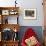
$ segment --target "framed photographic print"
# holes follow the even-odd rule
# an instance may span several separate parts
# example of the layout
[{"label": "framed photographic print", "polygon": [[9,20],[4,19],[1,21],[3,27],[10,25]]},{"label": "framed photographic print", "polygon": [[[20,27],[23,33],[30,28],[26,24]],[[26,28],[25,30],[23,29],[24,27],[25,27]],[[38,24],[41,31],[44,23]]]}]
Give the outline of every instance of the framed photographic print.
[{"label": "framed photographic print", "polygon": [[2,15],[9,15],[9,10],[2,10]]},{"label": "framed photographic print", "polygon": [[16,15],[17,13],[17,11],[12,10],[12,12],[11,10],[9,14],[12,15]]},{"label": "framed photographic print", "polygon": [[24,9],[24,19],[36,19],[36,9]]}]

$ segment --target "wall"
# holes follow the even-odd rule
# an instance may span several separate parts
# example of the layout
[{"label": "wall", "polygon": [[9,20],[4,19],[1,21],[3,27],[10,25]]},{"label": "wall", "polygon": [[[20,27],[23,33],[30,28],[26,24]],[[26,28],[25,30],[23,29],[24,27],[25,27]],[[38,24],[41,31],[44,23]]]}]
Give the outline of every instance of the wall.
[{"label": "wall", "polygon": [[[24,0],[25,1],[21,0],[21,1],[18,1],[19,4],[20,4],[21,7],[22,7],[21,9],[25,9],[25,8],[36,8],[37,13],[36,14],[37,14],[37,19],[36,20],[24,20],[22,15],[23,15],[23,12],[21,13],[21,16],[20,16],[21,20],[20,20],[21,25],[23,26],[24,25],[25,26],[26,25],[26,26],[42,26],[43,25],[43,6],[42,6],[42,0],[28,0],[28,1],[27,0]],[[22,10],[22,11],[24,11]],[[20,3],[19,2],[20,2]],[[22,17],[21,16],[22,16]]]},{"label": "wall", "polygon": [[21,26],[21,28],[19,32],[19,37],[20,41],[21,41],[24,35],[25,31],[27,31],[28,28],[32,28],[35,32],[37,35],[40,42],[43,43],[43,36],[42,27],[40,26]]},{"label": "wall", "polygon": [[[43,11],[42,0],[17,0],[17,2],[18,4],[16,5],[20,7],[20,11],[19,24],[22,26],[43,26],[44,22],[43,24]],[[24,13],[23,15],[24,9],[26,9],[27,8],[35,8],[37,13],[36,14],[37,18],[34,20],[24,20]],[[14,1],[16,0],[8,0],[10,1],[6,0],[0,0],[0,6],[5,7],[3,6],[7,7],[11,6],[15,6],[15,5]],[[12,17],[11,16],[11,18],[12,18]],[[20,18],[21,18],[21,19],[20,20]],[[10,20],[10,19],[9,18],[9,20]]]}]

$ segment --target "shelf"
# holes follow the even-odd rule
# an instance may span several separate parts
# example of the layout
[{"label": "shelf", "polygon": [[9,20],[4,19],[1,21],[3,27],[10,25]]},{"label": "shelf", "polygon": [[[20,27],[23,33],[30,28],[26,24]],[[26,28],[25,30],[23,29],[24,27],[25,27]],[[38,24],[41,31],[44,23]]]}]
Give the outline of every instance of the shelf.
[{"label": "shelf", "polygon": [[20,41],[18,40],[14,40],[16,41],[9,40],[11,41],[2,41],[5,43],[13,43],[14,42],[15,43]]},{"label": "shelf", "polygon": [[[18,46],[18,42],[20,41],[17,38],[18,38],[18,35],[17,35],[20,28],[19,24],[18,23],[19,12],[18,11],[19,11],[19,7],[0,7],[0,22],[2,23],[0,24],[1,40],[0,42],[1,43],[0,46]],[[11,32],[10,33],[8,32],[9,33],[9,35],[7,34],[7,32],[6,32],[8,39],[10,39],[8,42],[7,40],[5,41],[5,39],[2,38],[6,37],[4,34],[4,31],[9,31],[8,29],[10,29]],[[10,35],[10,33],[13,31],[14,33],[13,33]],[[13,22],[13,20],[14,20],[14,22],[15,24],[13,24],[12,22]],[[16,38],[15,41],[13,41],[14,40],[14,38]],[[9,17],[12,17],[9,19]],[[15,37],[15,34],[16,34],[16,37]],[[11,36],[11,37],[9,38],[9,36]],[[14,17],[16,17],[16,19]],[[2,37],[4,35],[4,37]],[[12,35],[14,36],[12,37]],[[14,19],[12,20],[12,19]],[[16,40],[17,39],[17,41]],[[11,23],[12,23],[12,24]],[[14,35],[13,34],[14,34]],[[11,38],[11,39],[10,38]],[[13,38],[13,39],[12,38]]]},{"label": "shelf", "polygon": [[18,9],[20,7],[0,7],[0,10],[4,10],[9,9],[7,10],[11,9],[9,10],[14,9]]},{"label": "shelf", "polygon": [[13,42],[15,41],[10,41],[12,42],[9,41],[5,41],[7,42],[2,42],[3,46],[18,46],[19,41],[18,43],[18,41]]},{"label": "shelf", "polygon": [[0,14],[3,15],[18,15],[18,11],[20,11],[18,9],[20,8],[18,7],[0,7]]},{"label": "shelf", "polygon": [[14,16],[13,15],[9,16],[2,16],[2,20],[1,23],[4,24],[18,24],[18,16]]},{"label": "shelf", "polygon": [[12,29],[14,32],[14,29],[17,29],[18,32],[20,28],[19,24],[2,24],[0,25],[1,29],[2,30],[6,28]]},{"label": "shelf", "polygon": [[[13,23],[13,24],[18,24],[18,16],[19,16],[19,12],[18,11],[19,11],[19,7],[0,7],[0,16],[2,17],[0,19],[1,20],[1,23],[0,24],[9,24],[9,22],[10,22],[8,18],[9,18],[10,15],[11,17],[13,16],[16,17],[16,20],[14,21],[15,23]],[[13,19],[10,24],[12,24]],[[17,17],[16,16],[17,16]],[[8,22],[9,21],[9,22]]]}]

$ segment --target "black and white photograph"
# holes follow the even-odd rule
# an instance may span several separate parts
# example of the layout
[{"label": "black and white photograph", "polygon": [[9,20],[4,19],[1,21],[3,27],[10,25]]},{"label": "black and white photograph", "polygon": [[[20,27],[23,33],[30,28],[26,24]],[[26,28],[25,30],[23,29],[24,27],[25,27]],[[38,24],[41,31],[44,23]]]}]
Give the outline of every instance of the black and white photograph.
[{"label": "black and white photograph", "polygon": [[36,19],[36,9],[24,9],[24,19]]}]

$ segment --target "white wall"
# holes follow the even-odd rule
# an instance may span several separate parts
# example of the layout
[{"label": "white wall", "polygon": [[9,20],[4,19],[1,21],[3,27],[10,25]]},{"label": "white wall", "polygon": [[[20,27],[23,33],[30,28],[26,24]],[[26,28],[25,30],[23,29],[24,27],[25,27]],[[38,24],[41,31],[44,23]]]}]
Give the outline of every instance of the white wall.
[{"label": "white wall", "polygon": [[[43,26],[43,11],[42,0],[17,0],[17,2],[18,4],[16,5],[20,7],[20,11],[19,24],[22,26]],[[25,8],[35,8],[37,12],[37,19],[33,20],[24,20],[24,16],[23,12]],[[14,1],[16,0],[8,0],[10,1],[6,0],[0,0],[0,6],[4,7],[5,5],[5,7],[10,6],[15,6],[15,5]]]},{"label": "white wall", "polygon": [[[24,25],[29,26],[42,26],[43,24],[43,11],[42,0],[23,0],[25,1],[21,0],[22,1],[18,0],[18,3],[21,8],[21,9],[30,8],[35,8],[37,12],[36,15],[37,13],[37,19],[35,20],[24,20],[23,17],[23,11],[22,13],[23,9],[21,12],[21,17],[20,15],[21,20],[20,21],[21,25],[22,25],[26,26]],[[20,3],[19,4],[19,2],[20,2]]]},{"label": "white wall", "polygon": [[13,2],[16,0],[0,0],[0,6],[3,7],[7,7],[14,6],[15,3]]}]

